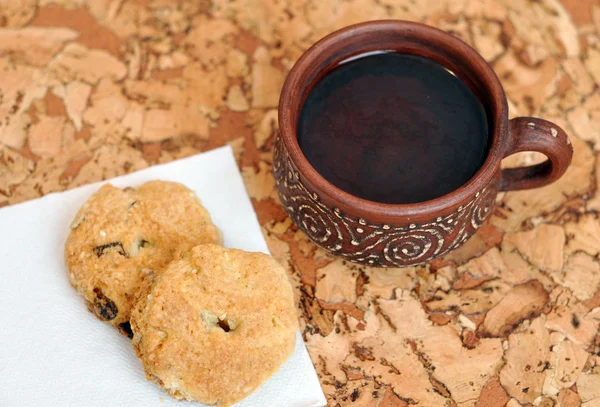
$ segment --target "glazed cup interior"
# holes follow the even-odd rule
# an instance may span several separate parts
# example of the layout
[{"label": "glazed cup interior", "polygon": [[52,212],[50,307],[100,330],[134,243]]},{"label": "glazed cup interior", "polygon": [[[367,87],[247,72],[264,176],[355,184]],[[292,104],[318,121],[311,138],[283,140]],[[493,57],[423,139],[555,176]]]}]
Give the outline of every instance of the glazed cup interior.
[{"label": "glazed cup interior", "polygon": [[[492,69],[476,51],[456,37],[431,27],[420,24],[400,21],[377,21],[352,26],[333,33],[312,46],[298,61],[289,74],[281,94],[279,113],[281,138],[291,158],[307,181],[329,200],[343,207],[360,210],[368,216],[370,211],[378,217],[416,216],[424,215],[433,208],[447,207],[449,211],[466,197],[475,193],[482,180],[486,183],[490,182],[499,167],[502,151],[506,144],[507,108],[505,96],[499,81]],[[489,148],[486,160],[474,176],[462,186],[449,194],[427,201],[410,204],[386,204],[369,201],[352,195],[338,188],[323,178],[310,164],[300,149],[297,139],[297,125],[304,102],[315,85],[328,73],[347,60],[378,51],[418,55],[439,63],[470,87],[485,108],[489,126]]]}]

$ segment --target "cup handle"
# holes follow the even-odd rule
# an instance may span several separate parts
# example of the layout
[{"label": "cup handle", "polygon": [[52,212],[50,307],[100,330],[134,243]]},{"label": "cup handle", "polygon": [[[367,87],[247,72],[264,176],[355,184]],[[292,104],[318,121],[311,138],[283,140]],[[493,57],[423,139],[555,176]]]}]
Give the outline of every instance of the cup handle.
[{"label": "cup handle", "polygon": [[532,166],[502,169],[500,190],[505,191],[538,188],[553,182],[558,179],[565,173],[571,162],[573,154],[573,148],[567,134],[558,126],[543,119],[527,117],[519,117],[509,121],[510,144],[504,157],[523,151],[534,151],[542,153],[548,157],[546,161]]}]

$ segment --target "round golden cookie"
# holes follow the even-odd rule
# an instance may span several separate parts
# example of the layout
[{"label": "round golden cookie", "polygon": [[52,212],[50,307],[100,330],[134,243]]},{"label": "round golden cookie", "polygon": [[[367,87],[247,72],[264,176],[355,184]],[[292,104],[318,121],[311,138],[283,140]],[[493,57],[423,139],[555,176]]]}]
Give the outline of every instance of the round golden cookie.
[{"label": "round golden cookie", "polygon": [[109,184],[102,186],[80,209],[71,226],[71,232],[66,242],[65,253],[70,282],[84,297],[90,310],[100,319],[119,328],[121,332],[130,336],[129,318],[136,292],[146,277],[160,270],[174,258],[176,250],[184,250],[203,243],[218,243],[220,239],[219,231],[211,222],[210,214],[201,204],[195,193],[181,184],[161,181],[151,181],[136,189],[132,188],[119,189]]},{"label": "round golden cookie", "polygon": [[262,253],[252,253],[234,249],[226,249],[217,245],[202,245],[194,248],[180,259],[172,262],[143,290],[138,293],[140,297],[132,312],[131,325],[134,335],[132,343],[143,364],[148,380],[155,382],[175,398],[222,406],[228,406],[246,397],[277,371],[293,352],[298,327],[292,288],[285,271],[272,257]]}]

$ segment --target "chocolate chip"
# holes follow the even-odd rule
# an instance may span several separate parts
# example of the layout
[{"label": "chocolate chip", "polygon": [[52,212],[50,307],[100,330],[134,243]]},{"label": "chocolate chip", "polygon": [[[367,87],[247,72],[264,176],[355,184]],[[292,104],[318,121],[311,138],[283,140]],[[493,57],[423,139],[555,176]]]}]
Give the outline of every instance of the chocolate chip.
[{"label": "chocolate chip", "polygon": [[135,192],[136,190],[135,188],[131,187],[127,187],[123,189],[123,191],[128,192]]},{"label": "chocolate chip", "polygon": [[226,317],[226,314],[218,318],[214,313],[206,309],[202,311],[201,316],[206,325],[206,333],[210,332],[212,328],[217,326],[225,332],[235,331],[238,326],[239,326],[239,322],[232,319]]},{"label": "chocolate chip", "polygon": [[127,253],[125,251],[121,242],[113,242],[98,246],[93,249],[93,250],[97,257],[101,257],[102,255],[106,254],[107,251],[113,248],[116,248],[119,254],[123,256],[128,257]]},{"label": "chocolate chip", "polygon": [[116,304],[105,295],[100,288],[94,288],[93,292],[97,295],[94,301],[93,311],[99,318],[104,320],[109,321],[113,319],[117,316],[118,310]]},{"label": "chocolate chip", "polygon": [[230,332],[231,328],[227,320],[220,320],[219,318],[218,325],[224,332]]},{"label": "chocolate chip", "polygon": [[121,332],[122,333],[130,338],[130,339],[133,338],[133,333],[131,327],[130,322],[125,322],[120,324],[119,325],[119,329]]},{"label": "chocolate chip", "polygon": [[146,248],[150,246],[150,242],[147,241],[143,239],[142,239],[138,241],[138,247],[142,248]]}]

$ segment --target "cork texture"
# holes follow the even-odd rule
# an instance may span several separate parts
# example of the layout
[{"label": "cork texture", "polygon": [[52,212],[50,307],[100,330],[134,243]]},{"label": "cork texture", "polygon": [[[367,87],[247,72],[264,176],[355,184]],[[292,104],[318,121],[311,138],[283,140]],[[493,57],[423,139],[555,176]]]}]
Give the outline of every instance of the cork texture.
[{"label": "cork texture", "polygon": [[[600,167],[600,4],[597,0],[213,0],[181,1],[167,0],[0,0],[0,207],[178,159],[229,143],[232,147],[272,253],[286,269],[293,283],[302,333],[330,406],[398,407],[413,406],[504,407],[531,406],[600,407],[600,235],[598,178]],[[305,49],[329,32],[352,23],[386,17],[424,22],[450,32],[472,45],[492,64],[507,92],[511,117],[534,115],[553,121],[569,133],[575,150],[572,166],[561,180],[542,189],[501,194],[492,218],[465,246],[426,266],[383,270],[351,265],[322,252],[298,231],[282,209],[274,189],[271,151],[277,129],[277,101],[286,73]],[[544,159],[535,153],[519,153],[503,161],[505,166],[528,165]]]}]

